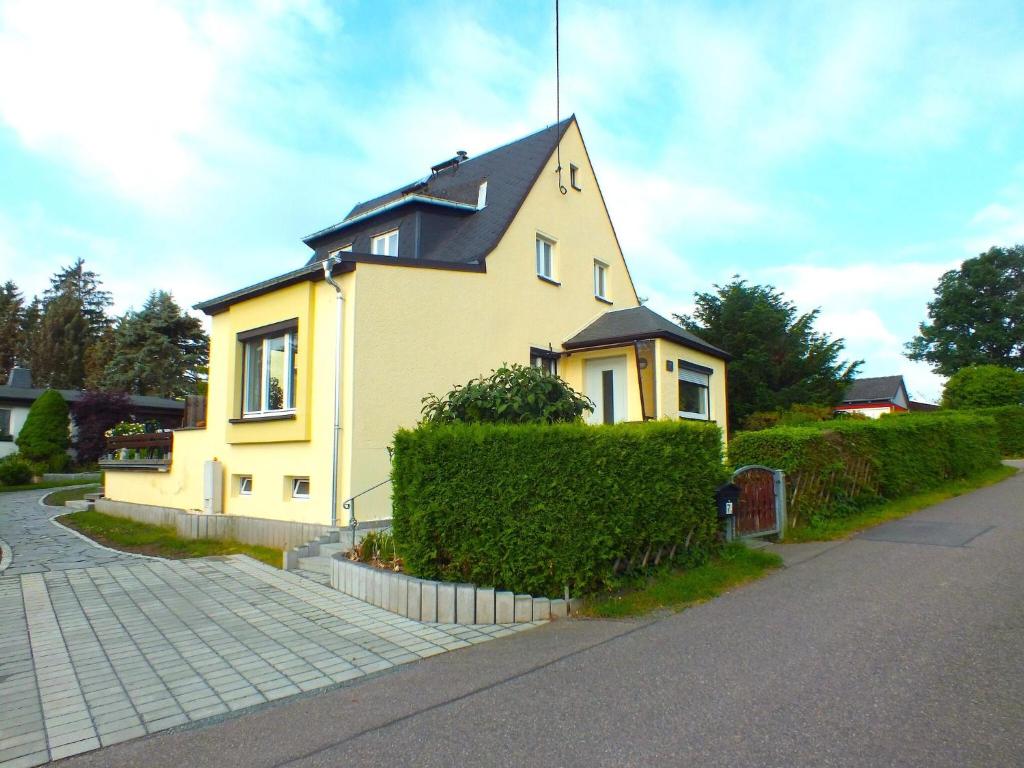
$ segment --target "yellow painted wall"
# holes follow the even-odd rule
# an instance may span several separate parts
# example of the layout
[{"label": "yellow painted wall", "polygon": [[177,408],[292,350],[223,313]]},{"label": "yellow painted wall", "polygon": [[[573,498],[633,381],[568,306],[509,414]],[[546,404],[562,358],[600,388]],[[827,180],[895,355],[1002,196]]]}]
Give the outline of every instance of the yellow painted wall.
[{"label": "yellow painted wall", "polygon": [[704,353],[664,339],[657,339],[655,349],[657,377],[658,419],[678,419],[678,369],[675,364],[672,372],[667,371],[666,362],[682,360],[710,368],[715,372],[709,377],[710,418],[721,426],[724,435],[727,424],[726,366],[723,360]]},{"label": "yellow painted wall", "polygon": [[[224,466],[224,513],[317,523],[330,522],[331,441],[333,432],[333,372],[336,301],[334,289],[322,281],[305,282],[233,305],[212,318],[210,376],[206,429],[175,431],[172,464],[169,472],[107,471],[104,490],[109,498],[146,504],[200,510],[203,502],[203,462],[217,458]],[[241,353],[237,333],[297,317],[298,323],[297,383],[295,420],[231,423],[241,413]],[[351,353],[355,294],[355,273],[338,276],[346,297],[346,350]],[[311,498],[307,500],[291,498],[290,478],[310,477]],[[238,476],[253,476],[252,496],[238,494]],[[341,436],[341,467],[347,466],[345,432]],[[346,474],[341,472],[339,498],[347,497]],[[343,405],[351,418],[351,381]],[[351,363],[343,364],[343,378],[351,378]]]}]

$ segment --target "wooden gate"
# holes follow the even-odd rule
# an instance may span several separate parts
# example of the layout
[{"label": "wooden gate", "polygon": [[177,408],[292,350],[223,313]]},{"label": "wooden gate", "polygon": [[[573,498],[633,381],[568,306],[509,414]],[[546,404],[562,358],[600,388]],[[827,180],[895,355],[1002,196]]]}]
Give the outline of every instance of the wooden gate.
[{"label": "wooden gate", "polygon": [[733,474],[732,482],[740,488],[739,496],[734,515],[734,534],[738,537],[753,537],[777,534],[781,540],[785,529],[785,495],[784,472],[761,466],[747,466],[739,469]]}]

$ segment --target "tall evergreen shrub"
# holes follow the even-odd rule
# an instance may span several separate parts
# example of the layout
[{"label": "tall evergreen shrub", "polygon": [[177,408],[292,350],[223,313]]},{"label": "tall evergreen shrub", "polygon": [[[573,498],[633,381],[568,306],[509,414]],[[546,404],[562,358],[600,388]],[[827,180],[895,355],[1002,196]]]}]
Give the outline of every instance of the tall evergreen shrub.
[{"label": "tall evergreen shrub", "polygon": [[16,439],[19,451],[29,461],[44,465],[51,471],[60,471],[66,468],[68,461],[67,449],[70,443],[70,426],[68,405],[58,391],[49,388],[34,402]]}]

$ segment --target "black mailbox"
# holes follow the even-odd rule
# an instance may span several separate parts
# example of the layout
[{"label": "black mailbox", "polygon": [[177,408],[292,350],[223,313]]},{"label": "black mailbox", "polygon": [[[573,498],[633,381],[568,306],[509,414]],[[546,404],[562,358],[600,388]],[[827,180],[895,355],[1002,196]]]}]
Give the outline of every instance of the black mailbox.
[{"label": "black mailbox", "polygon": [[719,519],[727,519],[731,517],[735,514],[735,508],[740,495],[740,487],[733,483],[726,483],[718,488],[715,493]]}]

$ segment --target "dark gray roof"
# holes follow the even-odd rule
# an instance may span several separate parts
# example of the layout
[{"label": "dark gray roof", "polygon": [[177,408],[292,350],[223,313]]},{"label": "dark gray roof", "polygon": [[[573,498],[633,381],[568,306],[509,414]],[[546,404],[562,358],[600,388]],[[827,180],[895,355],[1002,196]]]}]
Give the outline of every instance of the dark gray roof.
[{"label": "dark gray roof", "polygon": [[[128,395],[129,399],[133,406],[158,410],[184,411],[184,402],[172,399],[150,396]],[[0,387],[0,401],[17,401],[31,403],[44,393],[47,389],[15,387],[5,385]],[[67,402],[74,402],[81,398],[84,392],[79,390],[57,390]]]},{"label": "dark gray roof", "polygon": [[895,398],[903,384],[903,376],[891,376],[855,379],[847,388],[843,397],[842,403],[889,401]]},{"label": "dark gray roof", "polygon": [[732,359],[728,353],[706,342],[684,329],[679,325],[644,306],[606,312],[585,328],[570,339],[563,343],[563,347],[568,350],[654,338],[664,338],[725,360]]},{"label": "dark gray roof", "polygon": [[[354,206],[343,221],[304,238],[304,242],[315,250],[319,244],[342,237],[346,229],[360,225],[373,211],[389,206],[387,213],[392,217],[401,212],[403,201],[427,206],[441,204],[458,206],[445,227],[446,231],[419,254],[417,258],[439,262],[473,263],[482,261],[495,247],[515,216],[562,136],[576,117],[571,116],[562,122],[442,170],[426,178]],[[479,187],[484,180],[488,183],[485,208],[476,209]],[[321,258],[321,254],[314,254],[309,263]],[[407,216],[415,215],[411,204]]]}]

